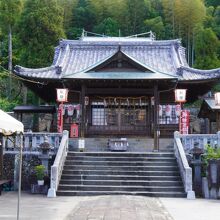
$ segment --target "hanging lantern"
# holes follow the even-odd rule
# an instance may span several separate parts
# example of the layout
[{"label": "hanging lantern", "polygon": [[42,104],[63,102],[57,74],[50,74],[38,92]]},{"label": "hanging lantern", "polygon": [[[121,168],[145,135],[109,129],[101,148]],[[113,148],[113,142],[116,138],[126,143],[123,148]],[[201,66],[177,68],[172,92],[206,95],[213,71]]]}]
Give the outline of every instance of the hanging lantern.
[{"label": "hanging lantern", "polygon": [[186,89],[175,89],[175,102],[180,103],[182,103],[186,102]]},{"label": "hanging lantern", "polygon": [[56,89],[57,93],[57,102],[67,102],[68,100],[68,89],[62,88],[63,89],[58,88],[60,89]]},{"label": "hanging lantern", "polygon": [[220,105],[220,92],[218,92],[214,94],[215,104],[216,105]]}]

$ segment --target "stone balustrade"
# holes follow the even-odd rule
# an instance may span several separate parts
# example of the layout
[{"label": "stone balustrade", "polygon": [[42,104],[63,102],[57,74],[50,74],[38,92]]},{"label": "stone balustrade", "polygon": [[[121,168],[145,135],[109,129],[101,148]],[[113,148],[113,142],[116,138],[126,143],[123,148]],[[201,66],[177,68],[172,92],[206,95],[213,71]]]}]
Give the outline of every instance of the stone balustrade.
[{"label": "stone balustrade", "polygon": [[53,165],[51,168],[51,181],[50,188],[48,191],[48,197],[56,197],[56,192],[58,187],[62,172],[63,168],[66,158],[68,150],[69,142],[69,132],[67,131],[63,131],[63,134],[61,142]]},{"label": "stone balustrade", "polygon": [[[59,147],[62,136],[62,134],[60,133],[37,132],[36,132],[25,132],[23,136],[24,143],[23,152],[25,154],[39,154],[39,145],[44,142],[44,137],[47,136],[49,144],[54,148],[53,153],[56,153]],[[4,138],[4,153],[15,154],[17,153],[19,149],[18,149],[17,145],[19,142],[19,136],[14,136],[16,137],[11,136],[10,138]]]},{"label": "stone balustrade", "polygon": [[186,134],[188,135],[179,134],[179,139],[180,137],[183,146],[186,153],[188,153],[196,146],[204,150],[207,145],[209,144],[214,147],[220,147],[220,131],[216,133],[218,134]]},{"label": "stone balustrade", "polygon": [[195,199],[195,194],[193,190],[192,189],[192,168],[189,166],[184,149],[184,148],[181,141],[179,132],[176,131],[174,134],[174,146],[175,156],[177,160],[178,166],[179,166],[182,179],[184,186],[185,191],[187,194],[187,198],[190,199]]}]

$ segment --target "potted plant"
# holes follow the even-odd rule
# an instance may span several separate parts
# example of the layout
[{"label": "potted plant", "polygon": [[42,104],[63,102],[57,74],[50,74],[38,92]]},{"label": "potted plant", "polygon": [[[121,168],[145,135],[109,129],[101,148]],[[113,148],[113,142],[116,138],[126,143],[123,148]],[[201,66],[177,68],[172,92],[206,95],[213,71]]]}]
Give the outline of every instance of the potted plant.
[{"label": "potted plant", "polygon": [[36,166],[34,170],[35,170],[36,176],[38,181],[38,185],[44,185],[44,181],[45,171],[45,166],[41,165],[37,165],[39,166]]}]

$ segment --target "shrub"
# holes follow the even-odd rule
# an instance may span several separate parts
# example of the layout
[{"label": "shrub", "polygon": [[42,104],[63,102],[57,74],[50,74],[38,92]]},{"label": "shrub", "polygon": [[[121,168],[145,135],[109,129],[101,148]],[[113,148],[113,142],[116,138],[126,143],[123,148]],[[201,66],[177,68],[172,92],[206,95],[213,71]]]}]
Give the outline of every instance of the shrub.
[{"label": "shrub", "polygon": [[38,180],[43,180],[43,179],[45,175],[45,166],[41,165],[39,165],[34,168],[36,169],[34,169]]}]

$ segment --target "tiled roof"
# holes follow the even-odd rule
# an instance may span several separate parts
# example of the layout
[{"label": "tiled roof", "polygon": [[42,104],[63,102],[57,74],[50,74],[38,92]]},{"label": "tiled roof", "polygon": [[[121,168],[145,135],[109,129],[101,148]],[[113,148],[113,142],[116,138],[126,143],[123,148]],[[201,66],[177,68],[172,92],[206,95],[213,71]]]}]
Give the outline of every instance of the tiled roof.
[{"label": "tiled roof", "polygon": [[220,68],[216,69],[208,70],[201,70],[188,67],[180,67],[178,70],[180,76],[179,80],[188,80],[186,81],[195,80],[205,80],[209,79],[220,78]]},{"label": "tiled roof", "polygon": [[206,102],[210,109],[215,110],[220,110],[220,106],[218,105],[216,105],[214,98],[208,98],[203,100]]},{"label": "tiled roof", "polygon": [[[19,66],[16,66],[15,70],[16,74],[27,77],[32,78],[58,79],[65,78],[78,78],[80,75],[85,76],[88,71],[114,56],[119,50],[132,60],[136,62],[158,74],[158,78],[164,78],[162,75],[178,78],[181,80],[202,80],[210,78],[220,78],[220,69],[206,71],[189,68],[185,56],[185,50],[181,45],[180,41],[178,40],[156,41],[147,39],[146,41],[142,40],[132,41],[124,39],[122,40],[115,38],[112,42],[110,37],[108,41],[102,41],[100,37],[95,40],[89,41],[89,37],[78,40],[61,40],[59,45],[55,49],[54,61],[50,67],[37,69],[30,69]],[[143,73],[143,79],[145,79],[149,76],[148,73]],[[126,77],[125,73],[122,77]]]},{"label": "tiled roof", "polygon": [[29,68],[25,68],[17,65],[16,67],[15,65],[15,73],[16,73],[21,76],[24,76],[30,78],[40,78],[55,79],[60,78],[60,72],[61,70],[59,66],[53,66],[42,68],[35,69]]},{"label": "tiled roof", "polygon": [[[74,76],[75,79],[121,79],[129,79],[127,80],[134,79],[171,79],[175,79],[175,77],[170,76],[172,75],[150,72],[88,72],[84,73],[76,73]],[[72,76],[70,76],[66,78],[72,78]]]}]

